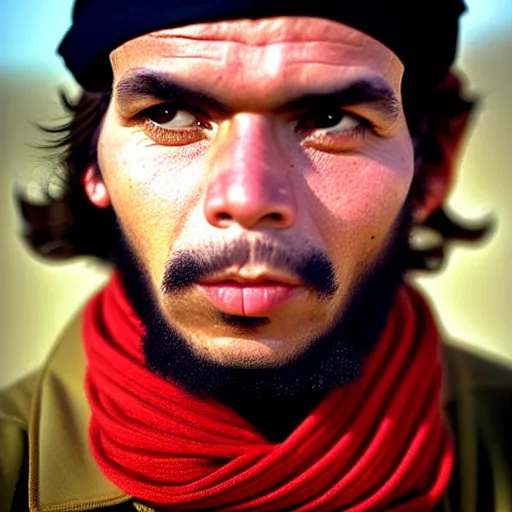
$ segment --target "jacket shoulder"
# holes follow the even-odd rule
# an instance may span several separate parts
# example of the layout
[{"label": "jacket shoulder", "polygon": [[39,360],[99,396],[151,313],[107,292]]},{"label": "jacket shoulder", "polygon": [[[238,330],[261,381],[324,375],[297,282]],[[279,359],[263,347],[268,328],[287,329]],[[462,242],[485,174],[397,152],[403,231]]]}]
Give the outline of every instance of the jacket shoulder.
[{"label": "jacket shoulder", "polygon": [[454,341],[450,341],[444,344],[443,351],[443,357],[446,368],[445,369],[448,373],[464,379],[466,385],[473,391],[479,391],[483,392],[488,391],[499,391],[512,393],[512,360],[494,354],[486,353],[484,351],[466,346],[460,342]]},{"label": "jacket shoulder", "polygon": [[35,394],[39,378],[39,371],[30,374],[17,381],[6,388],[0,390],[0,421],[6,421],[18,424],[22,428],[27,429],[33,398]]},{"label": "jacket shoulder", "polygon": [[38,372],[29,375],[5,389],[0,391],[0,512],[6,512],[10,510],[25,454],[27,439],[27,433],[31,408],[38,380]]},{"label": "jacket shoulder", "polygon": [[446,407],[452,427],[456,450],[456,465],[452,481],[450,494],[454,500],[456,510],[512,510],[512,443],[509,436],[512,431],[512,363],[505,358],[501,358],[458,344],[444,346],[445,381],[447,385]]}]

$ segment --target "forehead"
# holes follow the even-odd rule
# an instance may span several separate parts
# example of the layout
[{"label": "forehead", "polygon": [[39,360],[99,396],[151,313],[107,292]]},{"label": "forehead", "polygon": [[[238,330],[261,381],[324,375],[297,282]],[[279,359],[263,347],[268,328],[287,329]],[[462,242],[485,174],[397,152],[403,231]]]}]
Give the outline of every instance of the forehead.
[{"label": "forehead", "polygon": [[284,96],[315,82],[328,88],[364,76],[368,78],[384,78],[395,91],[399,91],[404,67],[397,56],[388,48],[370,36],[343,24],[326,19],[306,17],[278,17],[253,20],[239,20],[197,24],[154,32],[129,41],[112,52],[111,59],[115,83],[134,70],[149,69],[164,72],[178,79],[230,91],[232,101],[248,87],[255,93],[258,89],[264,96],[270,87],[276,95]]}]

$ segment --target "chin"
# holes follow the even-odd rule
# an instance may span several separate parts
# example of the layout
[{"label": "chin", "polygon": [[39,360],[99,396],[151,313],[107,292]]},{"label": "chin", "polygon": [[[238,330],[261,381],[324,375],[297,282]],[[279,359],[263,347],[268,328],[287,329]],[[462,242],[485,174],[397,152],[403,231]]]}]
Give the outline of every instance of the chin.
[{"label": "chin", "polygon": [[224,336],[220,337],[208,338],[201,340],[197,338],[190,342],[192,350],[200,356],[224,367],[254,369],[269,369],[283,366],[295,359],[304,351],[305,347],[295,345],[292,341],[275,338]]}]

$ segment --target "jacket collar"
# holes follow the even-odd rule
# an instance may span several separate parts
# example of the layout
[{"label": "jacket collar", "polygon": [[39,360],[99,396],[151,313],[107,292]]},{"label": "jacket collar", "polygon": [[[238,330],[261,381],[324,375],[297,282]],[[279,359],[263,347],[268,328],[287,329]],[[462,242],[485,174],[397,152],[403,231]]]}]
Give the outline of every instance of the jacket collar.
[{"label": "jacket collar", "polygon": [[102,473],[93,458],[88,446],[88,430],[90,411],[84,388],[86,360],[83,348],[81,324],[83,310],[79,312],[63,333],[49,357],[42,372],[31,413],[29,429],[29,498],[30,510],[45,512],[84,511],[117,504],[131,499],[108,480]]}]

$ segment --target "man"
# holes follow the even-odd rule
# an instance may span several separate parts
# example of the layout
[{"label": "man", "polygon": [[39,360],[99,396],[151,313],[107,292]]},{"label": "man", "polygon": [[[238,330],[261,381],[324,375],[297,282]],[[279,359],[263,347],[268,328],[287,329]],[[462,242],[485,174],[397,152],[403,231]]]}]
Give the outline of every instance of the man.
[{"label": "man", "polygon": [[116,270],[109,284],[86,307],[59,342],[43,370],[4,393],[1,400],[2,502],[6,510],[240,510],[510,510],[510,446],[504,443],[510,392],[490,389],[511,381],[508,372],[448,348],[442,353],[435,323],[424,300],[403,281],[406,269],[435,261],[439,251],[411,252],[408,243],[410,228],[428,225],[449,239],[473,235],[451,224],[441,211],[470,104],[460,98],[458,80],[449,71],[455,52],[460,0],[434,2],[421,6],[390,0],[303,7],[265,2],[195,4],[129,0],[119,1],[81,0],[76,3],[73,24],[59,50],[85,92],[57,144],[66,148],[66,195],[43,211],[25,203],[23,212],[32,227],[26,237],[42,253],[55,257],[90,254],[112,261]]}]

